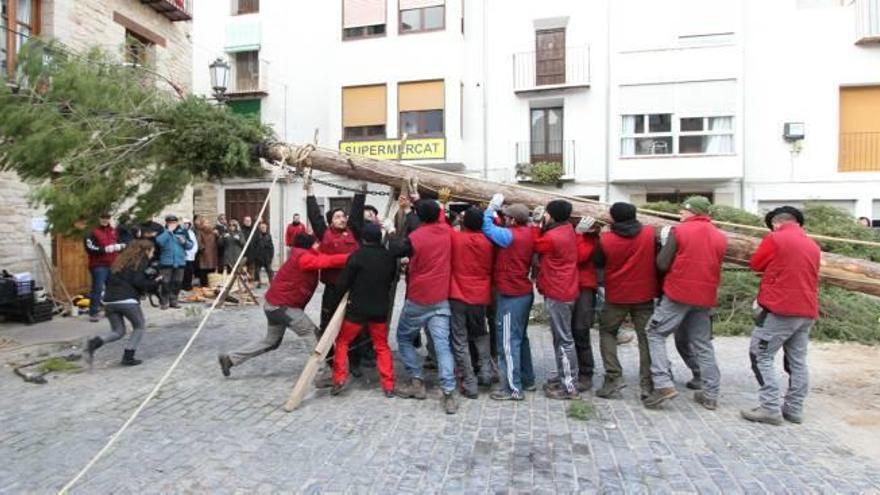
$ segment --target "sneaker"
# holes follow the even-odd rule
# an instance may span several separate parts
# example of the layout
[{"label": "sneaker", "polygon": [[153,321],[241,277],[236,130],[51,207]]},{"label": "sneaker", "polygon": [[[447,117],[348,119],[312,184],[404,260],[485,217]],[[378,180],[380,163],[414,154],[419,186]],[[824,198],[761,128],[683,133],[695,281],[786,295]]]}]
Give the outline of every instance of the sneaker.
[{"label": "sneaker", "polygon": [[394,390],[383,390],[383,393],[386,398],[394,398],[395,396]]},{"label": "sneaker", "polygon": [[443,392],[443,404],[446,414],[454,414],[457,412],[458,406],[454,396],[453,392]]},{"label": "sneaker", "polygon": [[221,371],[224,377],[229,377],[231,373],[230,371],[233,364],[230,358],[226,355],[218,355],[218,361],[221,368]]},{"label": "sneaker", "polygon": [[549,379],[542,387],[542,389],[546,392],[552,390],[561,389],[562,387],[561,382],[557,380],[553,379]]},{"label": "sneaker", "polygon": [[678,396],[677,390],[673,387],[666,388],[656,388],[643,402],[646,407],[653,408],[659,407],[664,402]]},{"label": "sneaker", "polygon": [[580,395],[576,389],[573,391],[569,391],[561,387],[557,388],[553,388],[545,391],[545,395],[547,398],[559,400],[570,400],[579,399]]},{"label": "sneaker", "polygon": [[689,389],[694,390],[702,390],[702,382],[700,377],[696,376],[694,376],[691,380],[686,383],[686,387]]},{"label": "sneaker", "polygon": [[606,378],[601,388],[594,393],[598,397],[607,399],[618,398],[622,398],[620,391],[627,386],[621,378]]},{"label": "sneaker", "polygon": [[697,391],[694,395],[694,401],[701,405],[705,408],[709,410],[717,410],[717,400],[708,398],[702,391]]},{"label": "sneaker", "polygon": [[313,383],[314,387],[318,389],[331,388],[333,385],[332,372],[331,368],[327,367],[317,376],[315,378]]},{"label": "sneaker", "polygon": [[336,396],[340,394],[343,390],[344,386],[344,384],[340,384],[334,383],[330,391],[330,395]]},{"label": "sneaker", "polygon": [[96,315],[90,315],[89,317],[89,321],[94,323],[95,322],[100,322],[100,317]]},{"label": "sneaker", "polygon": [[783,416],[779,413],[772,413],[760,407],[757,407],[750,410],[741,410],[741,416],[745,419],[749,421],[763,423],[778,426],[783,423]]},{"label": "sneaker", "polygon": [[408,384],[395,386],[395,395],[402,398],[412,398],[420,400],[426,399],[426,394],[424,382],[422,379],[416,378],[412,378]]},{"label": "sneaker", "polygon": [[516,392],[504,390],[496,390],[491,393],[489,397],[493,400],[502,401],[521,401],[525,399],[521,392]]},{"label": "sneaker", "polygon": [[803,415],[791,412],[783,408],[782,415],[783,419],[791,423],[796,424],[803,424]]}]

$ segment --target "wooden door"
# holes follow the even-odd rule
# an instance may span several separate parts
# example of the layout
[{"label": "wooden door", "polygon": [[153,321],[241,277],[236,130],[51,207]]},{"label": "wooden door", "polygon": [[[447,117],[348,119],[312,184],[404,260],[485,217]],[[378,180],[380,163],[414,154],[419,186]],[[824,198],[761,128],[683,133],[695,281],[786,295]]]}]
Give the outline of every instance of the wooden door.
[{"label": "wooden door", "polygon": [[[224,212],[229,220],[236,219],[240,223],[245,216],[250,216],[254,221],[254,226],[259,223],[257,217],[262,207],[263,202],[269,193],[269,189],[227,189],[225,192],[225,210]],[[270,207],[268,205],[261,220],[269,224],[269,215]]]},{"label": "wooden door", "polygon": [[536,67],[537,85],[565,84],[565,29],[555,29],[553,30],[544,30],[536,32]]},{"label": "wooden door", "polygon": [[530,163],[549,162],[563,163],[563,107],[531,109],[531,131],[530,154]]},{"label": "wooden door", "polygon": [[[82,295],[88,295],[91,287],[91,277],[88,268],[88,258],[82,239],[54,235],[52,242],[52,261],[58,276],[71,296]],[[59,296],[63,293],[60,287],[55,287],[54,293]]]}]

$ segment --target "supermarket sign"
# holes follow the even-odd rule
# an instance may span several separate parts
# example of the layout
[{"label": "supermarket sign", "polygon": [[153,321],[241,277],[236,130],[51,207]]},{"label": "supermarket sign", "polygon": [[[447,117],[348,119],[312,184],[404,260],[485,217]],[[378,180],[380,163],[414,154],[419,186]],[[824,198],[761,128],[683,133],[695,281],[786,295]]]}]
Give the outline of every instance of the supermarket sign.
[{"label": "supermarket sign", "polygon": [[344,153],[378,159],[387,159],[394,160],[400,158],[404,160],[414,160],[445,159],[445,138],[425,138],[423,139],[408,139],[405,143],[401,154],[401,140],[397,139],[391,140],[363,141],[342,141],[339,145],[339,150]]}]

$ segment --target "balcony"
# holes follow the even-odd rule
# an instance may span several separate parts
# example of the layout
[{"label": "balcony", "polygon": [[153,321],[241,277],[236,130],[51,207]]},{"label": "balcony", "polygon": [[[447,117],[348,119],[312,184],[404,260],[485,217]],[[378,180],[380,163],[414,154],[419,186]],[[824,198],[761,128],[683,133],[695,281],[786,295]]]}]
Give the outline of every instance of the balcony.
[{"label": "balcony", "polygon": [[563,171],[560,181],[569,181],[574,180],[575,172],[575,140],[552,140],[550,141],[528,141],[516,143],[517,174],[517,180],[521,182],[535,182],[534,178],[529,175],[529,166],[539,163],[557,163],[562,165]]},{"label": "balcony", "polygon": [[259,97],[268,95],[269,89],[269,68],[270,64],[266,61],[258,58],[258,52],[243,52],[234,55],[230,75],[230,86],[227,91],[227,95],[232,98],[240,98]]},{"label": "balcony", "polygon": [[518,94],[552,90],[586,88],[590,87],[590,69],[589,62],[590,54],[588,45],[580,47],[571,47],[560,50],[548,50],[518,53],[514,54],[513,61],[514,92]]},{"label": "balcony", "polygon": [[839,151],[839,172],[880,172],[880,132],[854,132],[840,134]]},{"label": "balcony", "polygon": [[855,0],[856,32],[856,45],[875,44],[880,44],[880,0]]},{"label": "balcony", "polygon": [[192,20],[192,0],[141,0],[141,4],[147,5],[173,22],[182,21],[188,21]]}]

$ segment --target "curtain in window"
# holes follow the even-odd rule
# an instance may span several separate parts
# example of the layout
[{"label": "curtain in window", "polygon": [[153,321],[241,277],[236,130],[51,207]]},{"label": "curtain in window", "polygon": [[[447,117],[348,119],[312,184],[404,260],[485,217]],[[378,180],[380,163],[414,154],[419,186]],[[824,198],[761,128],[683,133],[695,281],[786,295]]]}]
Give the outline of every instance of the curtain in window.
[{"label": "curtain in window", "polygon": [[445,0],[399,0],[399,6],[400,10],[405,10],[417,8],[423,8],[427,7],[440,6],[445,4]]},{"label": "curtain in window", "polygon": [[[626,136],[632,136],[635,132],[637,119],[643,117],[639,115],[624,115],[622,122],[622,134]],[[626,156],[630,156],[635,155],[635,138],[629,137],[622,137],[621,155]]]},{"label": "curtain in window", "polygon": [[18,39],[16,46],[16,52],[20,51],[21,47],[27,42],[31,34],[32,16],[32,6],[33,0],[17,0],[17,8],[16,12],[17,22],[16,29],[20,34],[17,35]]},{"label": "curtain in window", "polygon": [[708,136],[708,141],[706,149],[706,153],[713,154],[725,154],[734,153],[733,121],[733,117],[717,117],[713,118],[709,118],[709,131],[730,131],[730,134],[712,135]]},{"label": "curtain in window", "polygon": [[352,28],[375,25],[382,25],[386,24],[385,0],[344,0],[343,5],[343,28]]},{"label": "curtain in window", "polygon": [[343,127],[353,127],[385,125],[386,121],[386,85],[376,85],[374,86],[348,87],[342,89],[343,99]]}]

